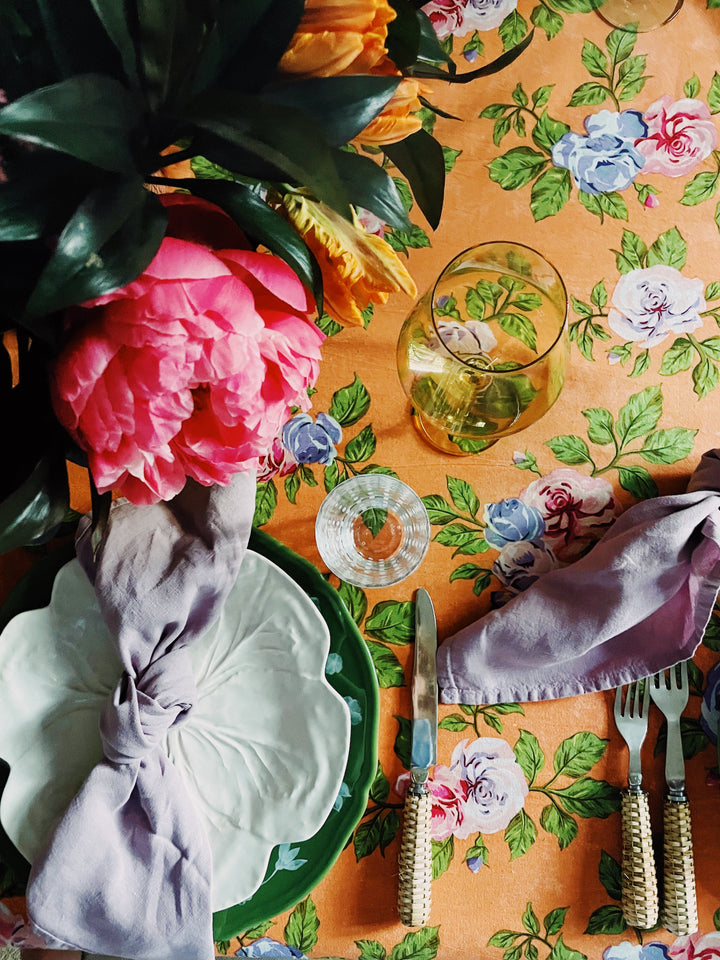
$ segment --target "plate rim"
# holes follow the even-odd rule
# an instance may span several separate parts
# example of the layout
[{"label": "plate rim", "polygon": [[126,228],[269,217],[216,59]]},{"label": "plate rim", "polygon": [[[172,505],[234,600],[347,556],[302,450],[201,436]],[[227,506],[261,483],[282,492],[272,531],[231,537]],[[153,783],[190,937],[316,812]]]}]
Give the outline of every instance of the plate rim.
[{"label": "plate rim", "polygon": [[[361,680],[366,702],[358,751],[361,755],[360,771],[353,781],[353,793],[343,801],[342,827],[334,831],[334,841],[326,844],[326,852],[314,870],[289,873],[287,878],[303,882],[290,883],[286,890],[271,890],[263,907],[262,885],[247,901],[213,912],[213,940],[228,940],[251,928],[292,908],[313,890],[329,872],[344,849],[366,809],[369,793],[377,771],[378,739],[380,712],[379,685],[370,652],[357,626],[338,593],[311,562],[265,531],[253,527],[248,545],[249,549],[275,564],[298,585],[314,603],[327,625],[330,636],[330,653],[339,629],[344,640],[350,639],[364,675]],[[50,551],[21,578],[0,607],[0,632],[17,613],[48,606],[55,577],[63,565],[76,557],[74,543],[70,541]],[[13,844],[0,823],[0,855],[21,881],[27,882],[31,866]],[[0,764],[0,797],[9,774],[9,768],[3,760]],[[333,811],[316,833],[300,844],[313,842],[323,832]],[[352,740],[353,726],[346,770],[353,754]],[[333,675],[326,675],[326,680],[334,690]]]}]

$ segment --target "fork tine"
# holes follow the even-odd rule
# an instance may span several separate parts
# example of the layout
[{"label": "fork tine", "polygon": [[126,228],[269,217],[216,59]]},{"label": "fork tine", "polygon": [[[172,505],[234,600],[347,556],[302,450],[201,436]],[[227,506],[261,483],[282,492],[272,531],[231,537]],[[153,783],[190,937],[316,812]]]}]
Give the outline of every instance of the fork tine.
[{"label": "fork tine", "polygon": [[614,715],[616,722],[622,714],[622,687],[618,686],[615,691],[614,710]]}]

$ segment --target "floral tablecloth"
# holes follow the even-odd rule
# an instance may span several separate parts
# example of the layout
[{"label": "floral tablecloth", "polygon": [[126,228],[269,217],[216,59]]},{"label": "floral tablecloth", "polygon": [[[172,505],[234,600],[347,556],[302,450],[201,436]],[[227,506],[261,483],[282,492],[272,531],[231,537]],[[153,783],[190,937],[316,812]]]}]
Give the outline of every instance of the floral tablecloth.
[{"label": "floral tablecloth", "polygon": [[[560,270],[570,295],[571,366],[561,399],[538,424],[476,456],[454,458],[431,450],[415,433],[395,369],[395,341],[410,304],[399,296],[367,318],[367,328],[339,329],[330,323],[312,415],[296,418],[258,490],[255,523],[324,570],[314,544],[314,519],[325,492],[347,476],[380,469],[394,472],[424,497],[434,537],[424,563],[410,579],[393,588],[363,591],[332,579],[367,641],[380,684],[379,766],[366,811],[343,853],[322,882],[291,911],[216,946],[217,955],[340,957],[350,960],[456,960],[461,957],[639,960],[720,956],[720,781],[716,749],[720,696],[720,616],[714,614],[691,670],[691,698],[682,726],[695,840],[700,930],[690,938],[626,928],[621,912],[619,788],[625,784],[627,755],[612,721],[612,692],[543,703],[442,707],[433,822],[434,881],[431,923],[411,932],[398,923],[395,904],[403,773],[408,761],[414,589],[424,585],[434,597],[441,641],[557,564],[572,561],[602,535],[619,512],[641,499],[683,491],[703,451],[720,446],[717,413],[720,396],[720,2],[687,0],[671,24],[645,35],[613,30],[582,0],[495,0],[500,14],[491,30],[476,30],[467,4],[435,1],[434,22],[461,70],[491,59],[535,29],[529,49],[503,72],[466,85],[427,85],[427,98],[449,116],[436,118],[433,132],[444,148],[448,176],[443,221],[434,233],[414,208],[411,231],[384,233],[423,291],[455,253],[477,241],[512,240],[534,246]],[[654,824],[662,822],[664,731],[654,711],[644,757]],[[11,942],[23,908],[11,869],[0,865],[0,943]],[[4,593],[37,558],[21,550],[1,560]]]}]

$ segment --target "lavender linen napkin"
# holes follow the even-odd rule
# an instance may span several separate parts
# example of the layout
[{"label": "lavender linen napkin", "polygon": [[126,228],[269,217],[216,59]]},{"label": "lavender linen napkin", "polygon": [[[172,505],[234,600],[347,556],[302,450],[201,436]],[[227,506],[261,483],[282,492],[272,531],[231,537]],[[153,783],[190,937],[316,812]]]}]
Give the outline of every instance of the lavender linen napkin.
[{"label": "lavender linen napkin", "polygon": [[94,585],[102,613],[116,642],[125,670],[100,722],[105,757],[93,770],[57,826],[46,850],[33,863],[27,895],[28,912],[35,931],[56,948],[74,949],[137,960],[206,960],[213,958],[211,885],[212,862],[209,844],[182,781],[161,745],[169,727],[184,720],[192,706],[195,687],[185,647],[215,621],[238,573],[250,533],[255,497],[254,474],[238,474],[229,487],[202,487],[191,481],[175,500],[141,508],[123,503],[112,508],[107,536],[96,565],[92,563],[87,525],[77,540],[78,555]]},{"label": "lavender linen napkin", "polygon": [[705,453],[684,494],[660,497],[637,504],[622,514],[589,554],[569,566],[548,573],[506,605],[447,638],[438,650],[438,676],[442,702],[475,704],[552,699],[607,689],[663,669],[691,656],[701,640],[720,586],[720,449]]}]

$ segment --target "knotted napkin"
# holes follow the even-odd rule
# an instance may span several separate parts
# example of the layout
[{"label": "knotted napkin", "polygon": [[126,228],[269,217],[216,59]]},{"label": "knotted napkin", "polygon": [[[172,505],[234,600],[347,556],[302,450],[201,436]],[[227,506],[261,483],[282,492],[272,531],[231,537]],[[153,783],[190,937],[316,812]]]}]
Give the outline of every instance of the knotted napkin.
[{"label": "knotted napkin", "polygon": [[238,474],[229,486],[205,488],[189,481],[183,492],[170,502],[141,507],[125,503],[114,505],[97,563],[93,562],[89,526],[85,524],[77,540],[77,554],[93,584],[102,614],[116,642],[125,671],[100,721],[104,758],[92,771],[57,826],[46,850],[33,863],[27,894],[28,914],[35,929],[51,946],[139,960],[206,960],[213,959],[211,882],[212,860],[208,841],[182,781],[162,747],[170,726],[184,721],[192,706],[195,688],[186,647],[215,621],[236,579],[249,537],[255,501],[254,474]]},{"label": "knotted napkin", "polygon": [[621,515],[592,551],[572,565],[549,572],[499,610],[494,611],[445,640],[438,652],[438,676],[442,702],[482,704],[553,699],[607,689],[648,675],[691,657],[701,640],[720,586],[720,449],[705,453],[684,494],[660,497],[637,504]]}]

